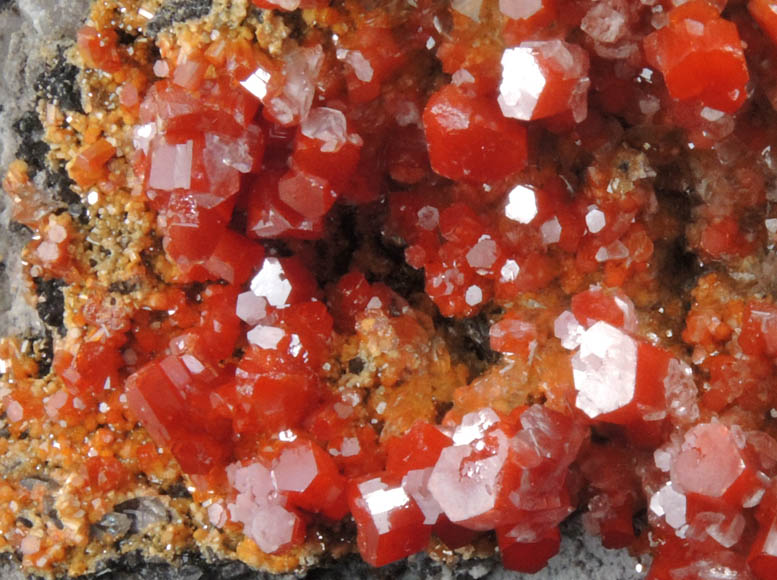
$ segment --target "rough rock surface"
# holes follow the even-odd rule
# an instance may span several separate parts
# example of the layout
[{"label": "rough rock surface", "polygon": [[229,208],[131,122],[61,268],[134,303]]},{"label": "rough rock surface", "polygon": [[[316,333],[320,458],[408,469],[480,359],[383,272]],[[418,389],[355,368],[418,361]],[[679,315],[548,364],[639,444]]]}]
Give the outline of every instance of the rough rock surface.
[{"label": "rough rock surface", "polygon": [[[36,139],[23,140],[19,133],[19,120],[34,107],[36,86],[41,89],[39,80],[50,68],[47,63],[55,62],[78,28],[88,5],[88,0],[0,0],[0,104],[0,173],[4,174],[8,165],[22,147],[35,152]],[[530,578],[537,580],[569,580],[583,578],[594,580],[636,580],[642,577],[640,565],[624,552],[604,550],[596,538],[585,536],[578,518],[574,518],[565,525],[561,553],[540,573],[530,576],[504,571],[495,560],[476,561],[465,563],[453,570],[420,555],[374,571],[354,557],[311,571],[306,577],[318,579],[353,578],[440,579],[477,579],[500,580]],[[19,251],[29,234],[24,228],[10,223],[8,201],[0,195],[0,335],[41,335],[43,327],[34,308],[26,300],[20,284]],[[252,571],[240,562],[206,563],[200,556],[193,556],[175,567],[162,563],[145,561],[136,554],[129,554],[118,562],[105,564],[94,578],[124,580],[136,579],[161,580],[257,580],[274,576]],[[164,15],[172,22],[176,19],[197,16],[211,4],[203,0],[172,0]],[[0,558],[0,579],[23,580],[13,561]],[[54,79],[53,90],[63,91],[59,98],[68,97],[67,79]],[[292,575],[275,577],[292,579]],[[160,21],[160,27],[170,23]],[[41,184],[46,180],[41,172]]]}]

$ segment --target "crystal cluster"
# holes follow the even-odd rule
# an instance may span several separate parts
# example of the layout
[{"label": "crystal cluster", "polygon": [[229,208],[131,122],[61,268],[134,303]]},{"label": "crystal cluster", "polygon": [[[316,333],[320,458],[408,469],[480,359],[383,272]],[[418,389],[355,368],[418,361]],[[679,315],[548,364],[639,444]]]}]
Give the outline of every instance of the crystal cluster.
[{"label": "crystal cluster", "polygon": [[[745,3],[525,0],[493,0],[361,5],[310,0],[255,0],[250,22],[276,26],[277,39],[243,26],[181,33],[139,64],[115,29],[92,21],[78,33],[77,49],[90,74],[116,82],[116,106],[132,127],[121,136],[85,131],[65,166],[75,188],[96,211],[81,217],[43,209],[19,165],[5,181],[20,217],[36,232],[24,255],[35,280],[61,279],[69,308],[52,362],[62,392],[47,398],[39,411],[50,418],[94,411],[116,393],[123,413],[143,426],[153,445],[169,452],[208,505],[213,527],[241,532],[262,556],[283,558],[355,524],[357,549],[370,565],[381,566],[426,549],[492,544],[508,569],[536,573],[560,550],[559,524],[576,510],[607,547],[653,551],[650,580],[733,578],[768,580],[777,575],[777,374],[777,307],[774,296],[777,105],[777,11],[772,0]],[[123,210],[102,203],[119,192],[150,215],[145,244],[133,259],[133,287],[103,283],[94,224]],[[106,454],[85,459],[82,471],[90,486],[107,491],[129,485],[134,475],[122,460]],[[28,400],[13,392],[2,399],[10,422],[27,420]]]}]

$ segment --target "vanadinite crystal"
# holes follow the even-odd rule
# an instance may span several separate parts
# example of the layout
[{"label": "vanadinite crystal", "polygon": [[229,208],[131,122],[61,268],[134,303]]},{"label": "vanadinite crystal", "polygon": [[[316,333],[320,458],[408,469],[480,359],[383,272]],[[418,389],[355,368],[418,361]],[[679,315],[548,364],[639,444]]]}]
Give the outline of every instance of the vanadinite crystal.
[{"label": "vanadinite crystal", "polygon": [[[34,232],[23,258],[50,340],[39,347],[39,370],[10,342],[0,344],[4,427],[0,511],[0,549],[17,549],[30,571],[118,546],[113,506],[186,484],[198,508],[170,520],[159,545],[192,540],[273,572],[302,569],[328,550],[340,557],[351,545],[371,566],[382,566],[425,550],[448,561],[498,552],[506,568],[533,574],[561,550],[561,525],[574,511],[605,546],[650,555],[650,580],[777,579],[777,188],[777,3],[771,0],[451,0],[409,2],[290,0],[214,3],[208,16],[152,34],[163,20],[136,2],[96,2],[70,56],[82,68],[83,114],[55,101],[41,107],[52,167],[46,180],[34,174],[45,162],[28,158],[13,163],[3,184],[13,203],[13,218]],[[56,199],[41,194],[42,183],[58,188]]]}]

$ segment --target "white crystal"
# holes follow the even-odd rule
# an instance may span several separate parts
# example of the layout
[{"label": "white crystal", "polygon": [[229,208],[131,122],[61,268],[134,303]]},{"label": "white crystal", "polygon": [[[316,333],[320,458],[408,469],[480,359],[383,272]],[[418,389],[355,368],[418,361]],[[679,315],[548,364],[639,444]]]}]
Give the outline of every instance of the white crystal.
[{"label": "white crystal", "polygon": [[436,228],[439,223],[439,210],[432,206],[424,206],[417,212],[418,226],[426,230],[430,231]]},{"label": "white crystal", "polygon": [[168,76],[170,71],[169,66],[166,61],[162,60],[157,60],[154,64],[152,68],[155,75],[160,78],[165,78]]},{"label": "white crystal", "polygon": [[518,185],[512,189],[508,195],[508,201],[505,207],[505,215],[510,219],[523,224],[528,224],[536,217],[538,210],[535,191],[529,187]]},{"label": "white crystal", "polygon": [[607,262],[605,261],[624,259],[629,257],[629,249],[619,239],[607,246],[603,246],[598,249],[595,258],[597,262]]},{"label": "white crystal", "polygon": [[475,22],[479,22],[481,9],[483,0],[451,0],[451,8],[457,12],[466,16]]},{"label": "white crystal", "polygon": [[282,266],[279,260],[273,257],[269,257],[264,260],[262,267],[251,281],[250,286],[251,291],[257,296],[265,298],[270,305],[279,308],[285,307],[292,290],[291,284],[286,277]]},{"label": "white crystal", "polygon": [[553,218],[543,223],[540,228],[540,233],[542,237],[543,243],[547,245],[560,242],[561,237],[562,227],[557,217],[555,215]]},{"label": "white crystal", "polygon": [[270,73],[259,66],[249,77],[240,82],[241,86],[260,100],[262,100],[266,97],[268,85],[271,77]]},{"label": "white crystal", "polygon": [[424,525],[434,525],[438,520],[442,512],[442,508],[432,495],[428,489],[428,482],[433,470],[432,468],[410,470],[403,478],[401,483],[402,487],[420,508],[424,516]]},{"label": "white crystal", "polygon": [[455,445],[465,445],[483,437],[488,428],[499,422],[499,416],[490,408],[485,408],[478,411],[469,413],[463,417],[460,425],[455,428],[452,438]]},{"label": "white crystal", "polygon": [[633,400],[636,386],[637,346],[635,340],[615,327],[600,321],[589,328],[580,339],[580,350],[572,358],[574,385],[577,391],[576,406],[592,418],[614,411],[628,404]]},{"label": "white crystal", "polygon": [[595,206],[590,206],[585,218],[586,225],[590,233],[598,233],[606,226],[606,217],[604,213]]},{"label": "white crystal", "polygon": [[483,299],[483,293],[481,289],[477,285],[472,285],[466,290],[465,297],[465,302],[470,306],[475,306],[481,303]]},{"label": "white crystal", "polygon": [[148,153],[150,143],[157,132],[155,123],[152,122],[136,126],[133,131],[133,144],[135,148],[141,150],[146,154]]},{"label": "white crystal", "polygon": [[301,133],[307,137],[313,139],[323,142],[320,148],[321,152],[338,152],[348,139],[346,118],[342,112],[336,109],[325,107],[312,108],[308,116],[303,121],[300,126]]},{"label": "white crystal", "polygon": [[275,349],[285,335],[284,330],[280,328],[271,326],[259,325],[249,331],[246,336],[249,342],[263,349]]},{"label": "white crystal", "polygon": [[497,246],[495,241],[488,235],[483,235],[473,247],[466,253],[466,260],[472,268],[479,269],[488,269],[494,264],[497,254]]},{"label": "white crystal", "polygon": [[741,513],[736,513],[727,523],[724,514],[716,514],[721,517],[708,525],[705,530],[710,536],[722,546],[726,548],[730,548],[738,542],[742,535],[746,523],[744,517]]},{"label": "white crystal", "polygon": [[275,552],[292,541],[294,529],[296,527],[298,518],[279,504],[268,504],[253,512],[253,517],[249,523],[245,525],[244,530],[245,534],[255,541],[260,550],[266,553],[271,553]]},{"label": "white crystal", "polygon": [[372,79],[374,74],[374,70],[371,64],[360,51],[341,49],[336,50],[336,57],[350,65],[357,79],[365,83],[369,83]]},{"label": "white crystal", "polygon": [[502,281],[509,282],[516,280],[520,272],[520,266],[516,261],[512,259],[507,259],[500,270],[500,278]]},{"label": "white crystal", "polygon": [[663,516],[668,524],[677,530],[686,523],[686,496],[674,490],[670,482],[666,484],[650,498],[649,506],[651,511],[660,517]]},{"label": "white crystal", "polygon": [[719,120],[725,116],[725,113],[722,111],[708,107],[703,107],[699,115],[704,119],[711,122],[715,122]]},{"label": "white crystal", "polygon": [[239,318],[250,325],[255,325],[265,318],[267,314],[266,310],[267,306],[267,302],[266,298],[257,295],[249,291],[238,295],[236,303],[236,313]]},{"label": "white crystal", "polygon": [[499,0],[499,8],[502,13],[509,18],[516,19],[526,19],[531,17],[542,9],[542,0]]},{"label": "white crystal", "polygon": [[175,189],[189,189],[191,182],[192,159],[193,149],[193,142],[190,140],[182,144],[168,144],[163,140],[159,140],[155,145],[151,154],[151,159],[148,185],[152,188],[169,191]]},{"label": "white crystal", "polygon": [[343,457],[350,457],[355,456],[359,454],[361,450],[360,444],[358,438],[354,437],[347,437],[342,440],[340,452]]},{"label": "white crystal", "polygon": [[654,462],[657,468],[665,472],[669,472],[673,458],[672,453],[666,449],[662,448],[654,450]]},{"label": "white crystal", "polygon": [[364,310],[372,310],[381,309],[383,306],[383,304],[379,297],[373,295],[368,302]]},{"label": "white crystal", "polygon": [[532,48],[527,46],[519,46],[505,50],[501,59],[502,71],[502,79],[500,84],[498,102],[502,111],[505,116],[523,120],[531,120],[534,110],[546,84],[546,79]]},{"label": "white crystal", "polygon": [[269,103],[265,103],[279,122],[285,125],[293,124],[297,120],[302,120],[307,116],[312,104],[316,87],[316,83],[323,60],[323,49],[319,46],[300,48],[287,54],[284,67],[285,83],[281,94],[271,99]]},{"label": "white crystal", "polygon": [[[471,458],[474,449],[468,445],[454,445],[444,449],[434,467],[428,483],[429,491],[452,522],[461,522],[486,513],[494,509],[498,490],[496,483],[507,458],[509,444],[506,435],[497,429],[491,433],[495,448],[492,455],[481,458]],[[483,529],[478,525],[472,524],[473,529]]]},{"label": "white crystal", "polygon": [[609,44],[615,43],[623,37],[628,30],[626,18],[624,12],[625,6],[614,6],[615,2],[604,2],[595,3],[582,19],[580,27],[589,37],[596,41]]},{"label": "white crystal", "polygon": [[585,327],[579,323],[579,322],[571,311],[564,311],[558,316],[554,322],[554,334],[561,342],[562,347],[571,350],[578,348],[585,332]]},{"label": "white crystal", "polygon": [[459,86],[466,84],[471,84],[475,82],[475,78],[468,70],[464,69],[459,69],[452,75],[451,80],[452,84]]},{"label": "white crystal", "polygon": [[663,381],[668,412],[676,424],[687,424],[695,422],[699,417],[699,410],[697,402],[697,389],[693,377],[693,371],[689,365],[679,360],[673,358],[669,363],[666,375]]}]

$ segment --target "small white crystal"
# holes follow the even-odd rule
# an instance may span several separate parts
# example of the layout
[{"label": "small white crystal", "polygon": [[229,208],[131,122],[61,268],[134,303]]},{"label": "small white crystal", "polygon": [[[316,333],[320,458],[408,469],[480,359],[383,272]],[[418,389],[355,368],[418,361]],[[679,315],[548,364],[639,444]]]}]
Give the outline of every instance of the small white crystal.
[{"label": "small white crystal", "polygon": [[249,331],[246,336],[249,342],[263,349],[275,349],[285,335],[285,331],[280,328],[271,326],[259,325]]},{"label": "small white crystal", "polygon": [[529,187],[521,185],[517,185],[512,189],[508,195],[508,201],[505,207],[505,215],[510,219],[523,224],[528,224],[536,217],[538,210],[535,191]]},{"label": "small white crystal", "polygon": [[148,152],[149,146],[153,138],[156,134],[156,124],[152,122],[136,126],[133,132],[133,144],[135,148],[141,150],[147,154]]},{"label": "small white crystal", "polygon": [[379,297],[373,295],[368,302],[364,310],[375,310],[383,308],[383,304]]},{"label": "small white crystal", "polygon": [[488,429],[499,421],[499,416],[490,408],[487,407],[478,411],[469,413],[464,416],[460,425],[456,427],[452,437],[455,445],[465,445],[483,437],[483,436]]},{"label": "small white crystal", "polygon": [[265,298],[269,304],[275,307],[280,308],[287,306],[286,302],[291,293],[292,289],[291,283],[286,277],[282,266],[279,260],[273,257],[267,257],[264,261],[262,267],[251,281],[250,286],[252,292],[257,296]]},{"label": "small white crystal", "polygon": [[432,206],[423,206],[417,213],[418,222],[417,223],[419,227],[430,231],[435,229],[439,223],[439,213],[438,209]]},{"label": "small white crystal", "polygon": [[481,303],[483,299],[483,293],[480,287],[473,285],[466,290],[465,297],[465,302],[470,306],[475,306]]},{"label": "small white crystal", "polygon": [[281,94],[270,99],[264,104],[270,112],[281,124],[290,125],[300,121],[306,117],[311,108],[316,88],[316,83],[323,60],[323,49],[319,46],[299,48],[287,54],[285,59],[284,68],[285,82]]},{"label": "small white crystal", "polygon": [[543,71],[531,47],[523,47],[519,46],[505,50],[501,59],[502,71],[502,79],[500,84],[498,102],[504,115],[521,120],[531,120],[534,110],[545,87],[546,81]]},{"label": "small white crystal", "polygon": [[500,270],[500,278],[502,281],[509,282],[516,280],[520,272],[520,266],[516,261],[512,259],[507,259]]},{"label": "small white crystal", "polygon": [[439,504],[434,498],[428,488],[428,481],[432,472],[432,468],[411,470],[403,477],[401,486],[416,503],[419,507],[424,515],[424,524],[428,525],[432,525],[437,522],[442,510]]},{"label": "small white crystal", "polygon": [[361,450],[360,444],[358,438],[354,437],[347,437],[343,438],[340,449],[341,455],[344,457],[351,457],[355,456],[359,454]]},{"label": "small white crystal", "polygon": [[320,148],[321,152],[338,152],[348,139],[346,118],[342,112],[336,109],[325,107],[318,107],[310,110],[309,114],[303,121],[300,126],[301,133],[307,137],[313,139],[323,142]]},{"label": "small white crystal", "polygon": [[543,243],[547,245],[560,242],[562,231],[562,227],[557,217],[555,215],[553,218],[543,223],[540,227],[540,233],[542,237]]},{"label": "small white crystal", "polygon": [[725,113],[722,111],[708,107],[703,107],[699,115],[704,119],[711,122],[715,122],[719,120],[725,116]]},{"label": "small white crystal", "polygon": [[651,497],[649,505],[651,511],[658,516],[663,516],[668,524],[674,528],[677,529],[686,524],[686,496],[675,491],[670,483],[666,484],[657,492]]},{"label": "small white crystal", "polygon": [[164,78],[168,76],[170,71],[169,66],[166,61],[162,60],[157,60],[154,64],[152,68],[155,75],[160,78]]},{"label": "small white crystal", "polygon": [[244,88],[258,99],[263,100],[267,93],[268,84],[271,77],[270,73],[263,68],[259,67],[248,77],[240,83]]},{"label": "small white crystal", "polygon": [[149,187],[168,191],[176,189],[189,189],[191,184],[191,178],[193,147],[193,142],[190,140],[182,144],[168,145],[163,139],[155,144],[151,154],[150,170],[148,183]]},{"label": "small white crystal", "polygon": [[372,79],[374,74],[374,70],[371,64],[360,51],[341,49],[336,50],[336,57],[350,65],[357,79],[365,83],[369,83]]},{"label": "small white crystal", "polygon": [[668,412],[676,424],[689,424],[699,419],[699,410],[697,402],[697,389],[693,377],[693,371],[689,365],[677,359],[673,358],[669,363],[666,374],[663,381]]},{"label": "small white crystal", "polygon": [[466,84],[471,84],[475,82],[475,78],[468,70],[464,69],[459,69],[452,75],[451,80],[452,84],[459,86]]},{"label": "small white crystal", "polygon": [[451,8],[457,12],[467,17],[476,22],[479,22],[481,9],[483,0],[451,0]]},{"label": "small white crystal", "polygon": [[716,541],[722,546],[726,548],[730,548],[738,542],[744,531],[746,523],[744,517],[741,513],[737,513],[727,522],[724,514],[718,514],[720,517],[706,527],[705,531]]},{"label": "small white crystal", "polygon": [[572,359],[574,383],[577,392],[576,405],[591,418],[614,411],[630,403],[634,397],[636,385],[637,350],[636,341],[620,330],[600,320],[589,328],[580,339],[580,349]]},{"label": "small white crystal", "polygon": [[579,323],[579,322],[571,311],[564,311],[558,316],[554,322],[554,334],[561,342],[562,347],[569,350],[573,350],[579,347],[582,338],[585,331],[585,327]]},{"label": "small white crystal", "polygon": [[608,2],[605,1],[594,4],[582,19],[580,28],[590,37],[594,40],[603,43],[611,44],[616,42],[622,38],[628,30],[626,16],[624,13],[625,6],[615,6],[616,2]]},{"label": "small white crystal", "polygon": [[528,19],[542,9],[542,0],[499,0],[499,8],[502,13],[509,18],[518,20],[523,19]]},{"label": "small white crystal", "polygon": [[473,247],[466,253],[466,260],[472,268],[479,269],[489,269],[494,263],[497,256],[497,246],[495,241],[488,235],[483,235]]},{"label": "small white crystal", "polygon": [[654,462],[657,468],[665,472],[669,472],[673,456],[671,452],[663,448],[659,448],[654,451]]},{"label": "small white crystal", "polygon": [[607,262],[605,261],[624,259],[630,256],[629,250],[619,239],[607,246],[603,246],[598,249],[595,258],[597,262]]},{"label": "small white crystal", "polygon": [[606,217],[604,213],[595,206],[590,206],[585,218],[586,225],[590,233],[598,233],[606,226]]}]

